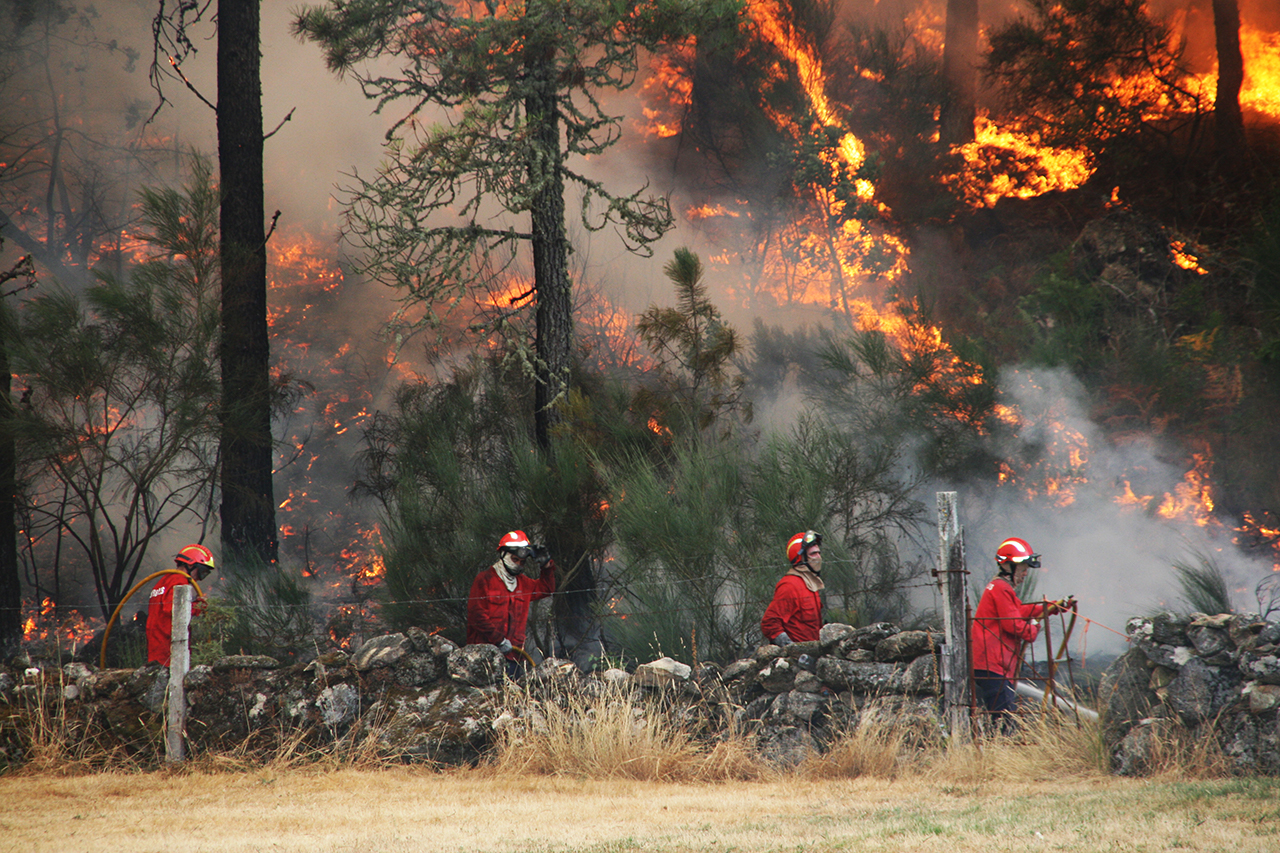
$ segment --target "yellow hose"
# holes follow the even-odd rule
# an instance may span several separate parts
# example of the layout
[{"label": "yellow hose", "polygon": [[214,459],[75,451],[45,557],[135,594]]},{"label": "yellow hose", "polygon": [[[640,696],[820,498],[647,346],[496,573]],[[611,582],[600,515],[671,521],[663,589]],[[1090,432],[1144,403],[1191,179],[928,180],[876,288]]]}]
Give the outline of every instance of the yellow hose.
[{"label": "yellow hose", "polygon": [[102,643],[99,668],[105,670],[106,648],[111,629],[120,612],[124,605],[135,592],[146,583],[162,575],[173,573],[180,574],[187,578],[195,589],[198,597],[203,595],[196,579],[181,569],[173,568],[152,573],[135,584],[124,597],[115,609],[105,628]]}]

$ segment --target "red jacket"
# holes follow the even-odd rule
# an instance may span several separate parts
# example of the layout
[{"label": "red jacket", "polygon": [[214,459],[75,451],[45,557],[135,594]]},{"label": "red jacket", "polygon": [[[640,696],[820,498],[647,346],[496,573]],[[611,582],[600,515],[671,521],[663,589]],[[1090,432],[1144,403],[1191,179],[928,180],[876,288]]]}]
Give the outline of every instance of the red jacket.
[{"label": "red jacket", "polygon": [[1002,674],[1011,681],[1016,681],[1021,663],[1019,652],[1024,642],[1035,641],[1040,626],[1027,620],[1041,615],[1043,604],[1024,604],[1017,596],[1011,583],[1003,577],[998,576],[989,583],[985,589],[974,615],[971,640],[973,668]]},{"label": "red jacket", "polygon": [[[174,590],[177,586],[190,585],[189,577],[175,571],[161,576],[150,592],[146,627],[149,662],[156,662],[167,666],[170,662]],[[193,603],[193,614],[198,614],[203,608]]]},{"label": "red jacket", "polygon": [[801,577],[793,574],[786,574],[777,581],[774,596],[761,619],[761,629],[766,639],[771,641],[784,631],[794,642],[817,641],[822,623],[822,608],[820,592],[810,591]]},{"label": "red jacket", "polygon": [[[479,573],[473,582],[468,599],[466,644],[500,644],[503,639],[509,640],[514,647],[523,648],[525,644],[526,628],[530,604],[551,594],[555,590],[554,561],[549,561],[537,579],[517,574],[515,590],[509,591],[495,570],[490,567]],[[507,658],[517,660],[516,652],[508,652]]]}]

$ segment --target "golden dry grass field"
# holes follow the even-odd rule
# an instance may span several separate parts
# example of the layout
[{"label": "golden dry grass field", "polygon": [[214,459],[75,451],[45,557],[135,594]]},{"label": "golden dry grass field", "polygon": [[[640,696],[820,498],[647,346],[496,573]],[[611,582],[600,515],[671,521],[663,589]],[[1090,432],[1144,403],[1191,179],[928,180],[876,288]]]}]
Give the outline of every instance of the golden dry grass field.
[{"label": "golden dry grass field", "polygon": [[417,769],[262,769],[214,773],[191,771],[54,776],[37,774],[0,777],[0,851],[67,853],[294,851],[310,853],[398,853],[404,851],[563,851],[567,853],[722,851],[947,851],[1241,851],[1280,851],[1280,782],[1273,780],[1132,780],[1107,777],[966,782],[914,774],[904,778],[811,779],[791,774],[747,782],[682,783]]}]

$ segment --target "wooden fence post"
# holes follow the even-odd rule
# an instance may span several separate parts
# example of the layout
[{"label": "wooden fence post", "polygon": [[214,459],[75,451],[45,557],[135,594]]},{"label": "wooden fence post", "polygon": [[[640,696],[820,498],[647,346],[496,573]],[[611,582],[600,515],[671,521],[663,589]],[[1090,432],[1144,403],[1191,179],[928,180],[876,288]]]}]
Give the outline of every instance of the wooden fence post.
[{"label": "wooden fence post", "polygon": [[184,761],[184,741],[186,710],[184,680],[190,666],[189,631],[192,607],[193,586],[187,584],[175,586],[172,618],[171,657],[169,673],[165,744],[166,762],[176,763]]},{"label": "wooden fence post", "polygon": [[942,594],[945,638],[945,645],[941,659],[944,707],[944,712],[953,741],[961,743],[969,742],[972,736],[969,627],[967,613],[967,567],[965,559],[962,529],[959,524],[956,492],[937,492],[939,545],[938,566],[934,571]]}]

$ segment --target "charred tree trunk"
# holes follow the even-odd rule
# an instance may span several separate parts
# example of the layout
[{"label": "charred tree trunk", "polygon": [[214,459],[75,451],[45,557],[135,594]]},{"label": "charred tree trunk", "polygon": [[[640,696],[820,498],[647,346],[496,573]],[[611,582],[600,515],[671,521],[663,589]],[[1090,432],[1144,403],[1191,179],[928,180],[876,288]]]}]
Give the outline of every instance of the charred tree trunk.
[{"label": "charred tree trunk", "polygon": [[1242,114],[1239,103],[1239,94],[1243,81],[1244,69],[1239,37],[1240,21],[1238,0],[1213,0],[1216,49],[1219,68],[1214,110],[1215,146],[1219,159],[1225,163],[1239,163],[1247,149]]},{"label": "charred tree trunk", "polygon": [[275,564],[278,554],[272,474],[270,353],[267,320],[263,166],[263,128],[261,104],[259,0],[219,0],[217,74],[218,86],[217,123],[222,199],[220,213],[222,285],[222,334],[220,349],[222,387],[221,426],[222,543],[228,556],[239,554]]},{"label": "charred tree trunk", "polygon": [[12,413],[11,392],[11,376],[3,327],[0,325],[0,660],[19,647],[22,635],[21,618],[21,592],[17,550],[16,498],[17,484],[16,454],[14,436],[8,420]]},{"label": "charred tree trunk", "polygon": [[561,148],[555,69],[550,51],[534,49],[525,65],[535,88],[526,99],[526,112],[535,139],[528,166],[530,182],[535,189],[531,212],[531,223],[534,284],[537,296],[535,353],[537,361],[535,399],[535,436],[538,446],[546,453],[551,451],[550,431],[558,419],[554,406],[568,389],[572,346],[572,304],[568,271],[568,243],[565,226],[564,182],[560,168]]},{"label": "charred tree trunk", "polygon": [[947,95],[941,107],[940,122],[940,139],[944,144],[958,145],[973,141],[978,81],[978,43],[979,25],[978,0],[947,0],[943,65],[943,73],[947,88]]}]

